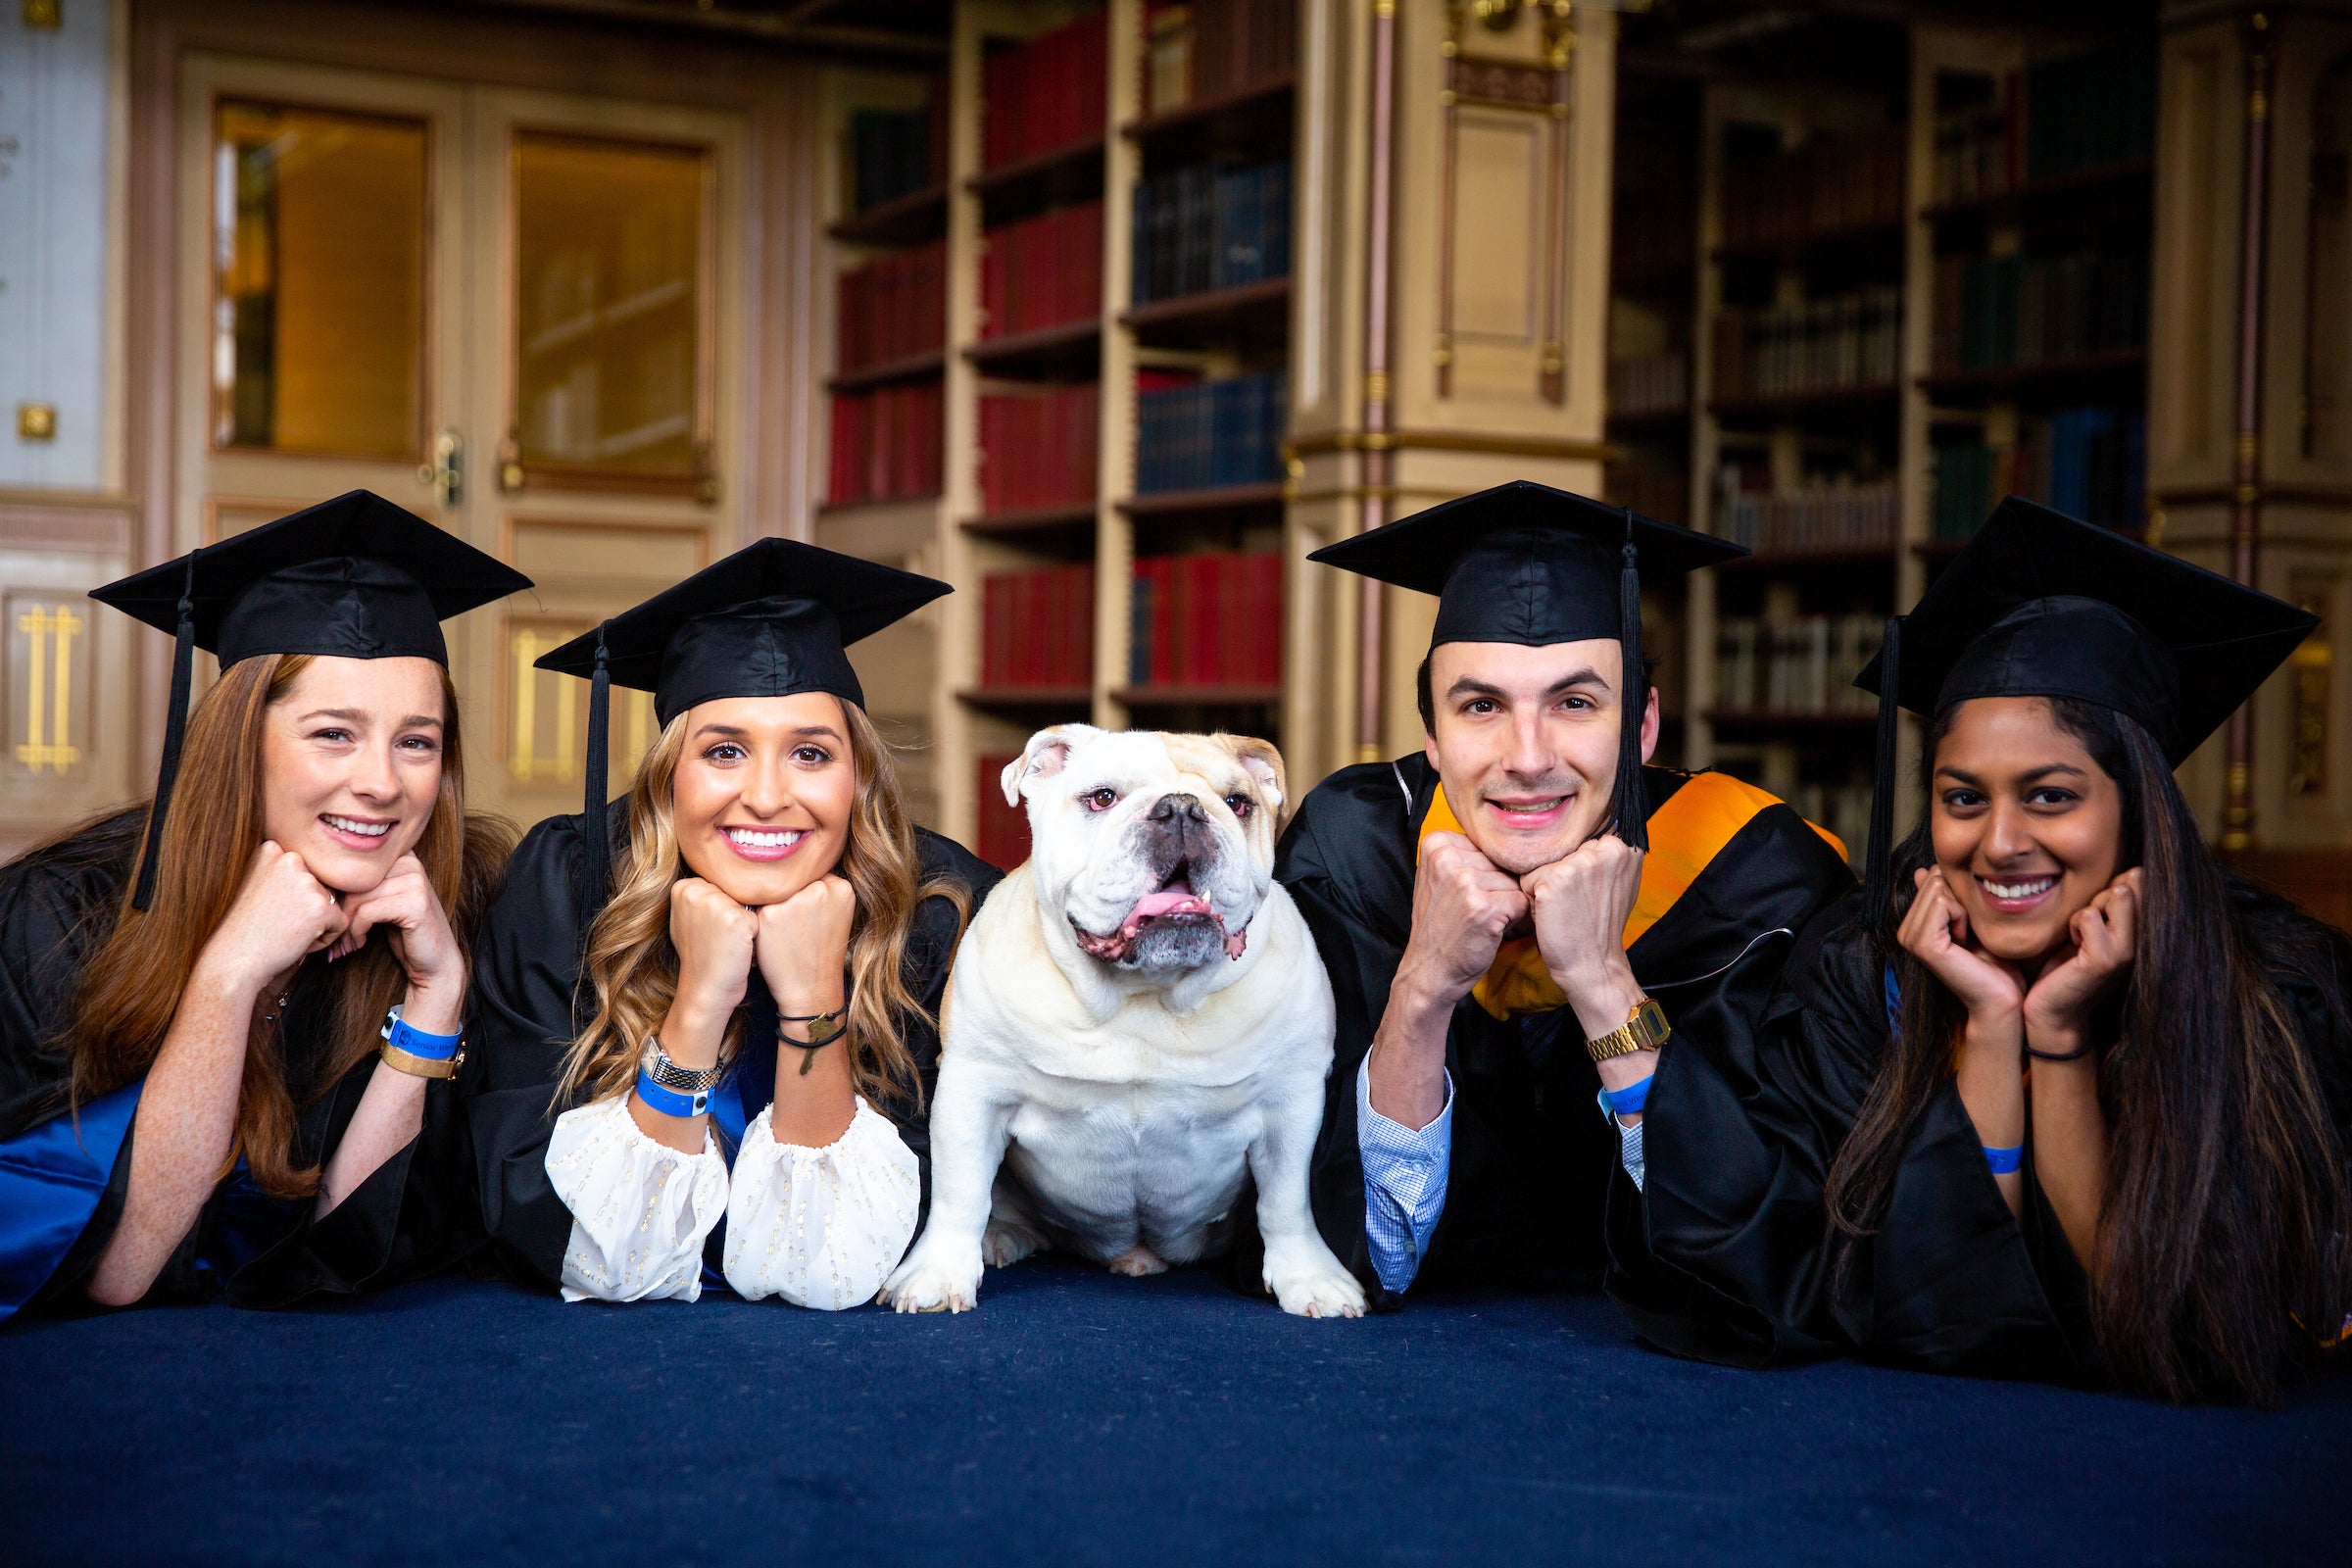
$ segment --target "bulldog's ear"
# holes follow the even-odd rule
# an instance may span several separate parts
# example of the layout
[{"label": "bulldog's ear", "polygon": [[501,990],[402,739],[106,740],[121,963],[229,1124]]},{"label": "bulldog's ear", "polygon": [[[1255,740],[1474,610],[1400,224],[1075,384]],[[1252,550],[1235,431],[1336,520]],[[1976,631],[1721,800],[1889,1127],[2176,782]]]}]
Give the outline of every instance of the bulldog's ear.
[{"label": "bulldog's ear", "polygon": [[1287,800],[1285,765],[1279,750],[1270,742],[1255,738],[1221,734],[1218,738],[1252,776],[1267,795],[1269,808],[1279,814]]},{"label": "bulldog's ear", "polygon": [[1032,778],[1049,778],[1060,772],[1066,763],[1071,748],[1077,741],[1102,734],[1095,726],[1080,722],[1054,726],[1036,733],[1029,739],[1020,758],[1006,764],[1001,775],[1001,784],[1008,805],[1017,807],[1022,803],[1025,783]]}]

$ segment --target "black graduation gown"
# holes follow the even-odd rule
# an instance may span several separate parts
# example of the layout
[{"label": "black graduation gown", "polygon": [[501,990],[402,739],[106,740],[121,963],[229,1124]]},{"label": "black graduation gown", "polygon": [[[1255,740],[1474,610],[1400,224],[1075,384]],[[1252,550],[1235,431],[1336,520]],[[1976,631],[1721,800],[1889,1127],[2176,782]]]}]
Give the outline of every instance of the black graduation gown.
[{"label": "black graduation gown", "polygon": [[[506,884],[477,940],[471,1018],[481,1076],[470,1083],[468,1111],[483,1220],[506,1271],[527,1282],[558,1286],[573,1218],[546,1178],[545,1153],[558,1116],[585,1102],[585,1094],[556,1099],[564,1056],[594,1016],[594,994],[580,976],[587,931],[580,891],[584,855],[579,816],[551,817],[530,830],[511,860]],[[910,989],[936,1019],[960,928],[952,903],[935,895],[918,904],[906,954]],[[920,1163],[925,1213],[929,1195],[929,1151],[924,1111],[936,1079],[939,1044],[934,1024],[912,1016],[901,1019],[902,1037],[920,1073],[924,1097],[873,1106],[891,1119]],[[916,828],[920,879],[943,875],[970,889],[974,908],[1003,874],[947,838]],[[744,1040],[772,1042],[776,1008],[755,972],[743,1011]],[[609,808],[608,823],[615,864],[626,849],[625,801]],[[741,1094],[754,1118],[772,1096],[772,1081]],[[723,1255],[724,1220],[709,1239],[705,1256],[715,1267]],[[772,1057],[747,1051],[764,1070],[772,1073]]]},{"label": "black graduation gown", "polygon": [[[0,1320],[19,1309],[72,1311],[88,1305],[80,1289],[122,1218],[142,1084],[134,1083],[68,1112],[69,1060],[57,1042],[70,1021],[75,980],[110,929],[140,846],[145,811],[133,808],[0,868]],[[456,1088],[438,1080],[428,1085],[423,1130],[322,1219],[312,1222],[313,1202],[275,1200],[253,1187],[241,1162],[219,1187],[143,1299],[149,1302],[195,1300],[224,1292],[240,1305],[282,1306],[318,1293],[348,1293],[432,1272],[462,1257],[479,1239]],[[318,1082],[333,1055],[326,963],[316,957],[302,966],[277,1029],[298,1119],[291,1154],[296,1166],[324,1165],[356,1111],[378,1059],[369,1053],[331,1085]]]},{"label": "black graduation gown", "polygon": [[[1415,1283],[1466,1279],[1520,1282],[1595,1277],[1604,1266],[1604,1194],[1629,1184],[1617,1162],[1617,1134],[1595,1104],[1599,1082],[1571,1008],[1498,1021],[1466,997],[1449,1023],[1446,1057],[1455,1092],[1446,1201]],[[1378,1286],[1365,1240],[1363,1176],[1356,1132],[1356,1082],[1409,935],[1418,839],[1439,780],[1424,757],[1342,768],[1307,795],[1278,848],[1276,874],[1304,914],[1332,980],[1338,1010],[1335,1057],[1312,1172],[1312,1203],[1321,1235],[1384,1306],[1396,1304]],[[1776,804],[1760,811],[1717,852],[1686,892],[1628,951],[1637,978],[1667,1013],[1677,1038],[1692,1033],[1749,1035],[1796,931],[1853,883],[1845,863],[1791,808]],[[1690,775],[1645,767],[1652,816]]]},{"label": "black graduation gown", "polygon": [[[1889,1039],[1889,976],[1862,922],[1859,896],[1838,902],[1803,933],[1751,1050],[1711,1040],[1661,1069],[1643,1120],[1649,1163],[1644,1203],[1621,1215],[1611,1238],[1629,1266],[1617,1297],[1643,1337],[1678,1353],[1743,1366],[1843,1352],[1924,1369],[2068,1382],[2098,1379],[2088,1327],[2088,1282],[2027,1161],[2022,1218],[2003,1201],[1953,1080],[1939,1085],[1905,1146],[1883,1225],[1859,1246],[1843,1285],[1836,1279],[1823,1189],[1829,1167],[1854,1121]],[[2296,926],[2330,957],[2333,980],[2274,972],[2321,1074],[2342,1148],[2352,1148],[2352,1050],[2341,1012],[2352,949],[2291,906],[2240,882],[2231,893],[2256,930],[2258,952],[2283,951],[2258,934]]]}]

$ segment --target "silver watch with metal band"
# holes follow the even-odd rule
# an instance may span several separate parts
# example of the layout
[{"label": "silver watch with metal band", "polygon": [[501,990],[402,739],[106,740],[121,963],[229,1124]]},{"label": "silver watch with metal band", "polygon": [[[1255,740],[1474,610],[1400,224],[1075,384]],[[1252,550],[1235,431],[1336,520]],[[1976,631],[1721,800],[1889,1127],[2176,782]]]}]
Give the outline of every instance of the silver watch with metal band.
[{"label": "silver watch with metal band", "polygon": [[686,1069],[673,1061],[662,1047],[657,1037],[649,1037],[641,1057],[641,1070],[656,1083],[665,1088],[689,1095],[706,1093],[715,1088],[726,1075],[727,1063],[722,1061],[706,1070]]}]

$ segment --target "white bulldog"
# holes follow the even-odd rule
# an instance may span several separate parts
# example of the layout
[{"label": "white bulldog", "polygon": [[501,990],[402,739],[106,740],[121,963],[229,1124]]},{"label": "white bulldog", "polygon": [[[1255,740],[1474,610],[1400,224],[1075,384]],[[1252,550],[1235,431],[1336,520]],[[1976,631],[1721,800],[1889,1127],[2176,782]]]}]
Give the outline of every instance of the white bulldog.
[{"label": "white bulldog", "polygon": [[1229,1242],[1246,1175],[1255,1179],[1266,1285],[1286,1311],[1310,1316],[1359,1316],[1365,1296],[1317,1234],[1308,1203],[1308,1168],[1322,1114],[1336,1018],[1330,983],[1301,915],[1271,875],[1285,777],[1279,752],[1260,739],[1101,730],[1072,723],[1039,731],[1002,776],[1008,802],[1027,801],[1034,855],[990,895],[967,931],[950,978],[942,1021],[943,1058],[930,1115],[933,1190],[928,1228],[881,1292],[902,1312],[972,1307],[985,1264],[1004,1267],[1051,1244],[1068,1248],[1134,1277],[1215,1253]]}]

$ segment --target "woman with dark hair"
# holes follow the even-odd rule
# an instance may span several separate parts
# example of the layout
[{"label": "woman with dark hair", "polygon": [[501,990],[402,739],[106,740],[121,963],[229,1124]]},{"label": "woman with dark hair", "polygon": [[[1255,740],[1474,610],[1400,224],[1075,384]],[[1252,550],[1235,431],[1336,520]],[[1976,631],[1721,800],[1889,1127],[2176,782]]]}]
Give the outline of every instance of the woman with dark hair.
[{"label": "woman with dark hair", "polygon": [[[963,919],[999,874],[955,844],[911,824],[891,753],[869,715],[844,648],[949,591],[945,583],[796,542],[766,538],[543,658],[542,665],[593,679],[586,812],[545,821],[524,840],[480,943],[477,987],[483,1079],[469,1107],[486,1226],[514,1271],[574,1300],[697,1299],[708,1279],[747,1297],[836,1309],[870,1301],[913,1236],[922,1212],[925,1093],[937,1070],[937,1010]],[[608,682],[652,691],[661,727],[623,801],[606,805],[603,711]]]},{"label": "woman with dark hair", "polygon": [[[1744,1363],[1838,1349],[1936,1369],[2112,1383],[2164,1396],[2265,1400],[2340,1338],[2352,1300],[2352,1210],[2345,1163],[2352,1105],[2351,951],[2342,937],[2219,864],[2171,773],[2310,632],[2312,618],[2286,605],[2105,531],[2012,498],[1900,624],[1863,682],[1882,695],[1882,755],[1869,884],[1802,933],[1752,1059],[1669,1054],[1648,1102],[1646,1190],[1616,1214],[1617,1295],[1645,1336],[1682,1352]],[[1890,849],[1893,712],[1898,704],[1929,716],[1923,820]]]},{"label": "woman with dark hair", "polygon": [[[220,1291],[255,1306],[377,1285],[443,1266],[477,1237],[456,1105],[471,921],[488,901],[512,841],[499,825],[466,816],[458,714],[439,620],[530,585],[526,578],[378,497],[357,491],[97,591],[93,597],[179,636],[162,771],[153,800],[91,823],[0,868],[0,1320],[19,1310],[197,1298]],[[195,647],[218,653],[222,676],[181,721]]]}]

